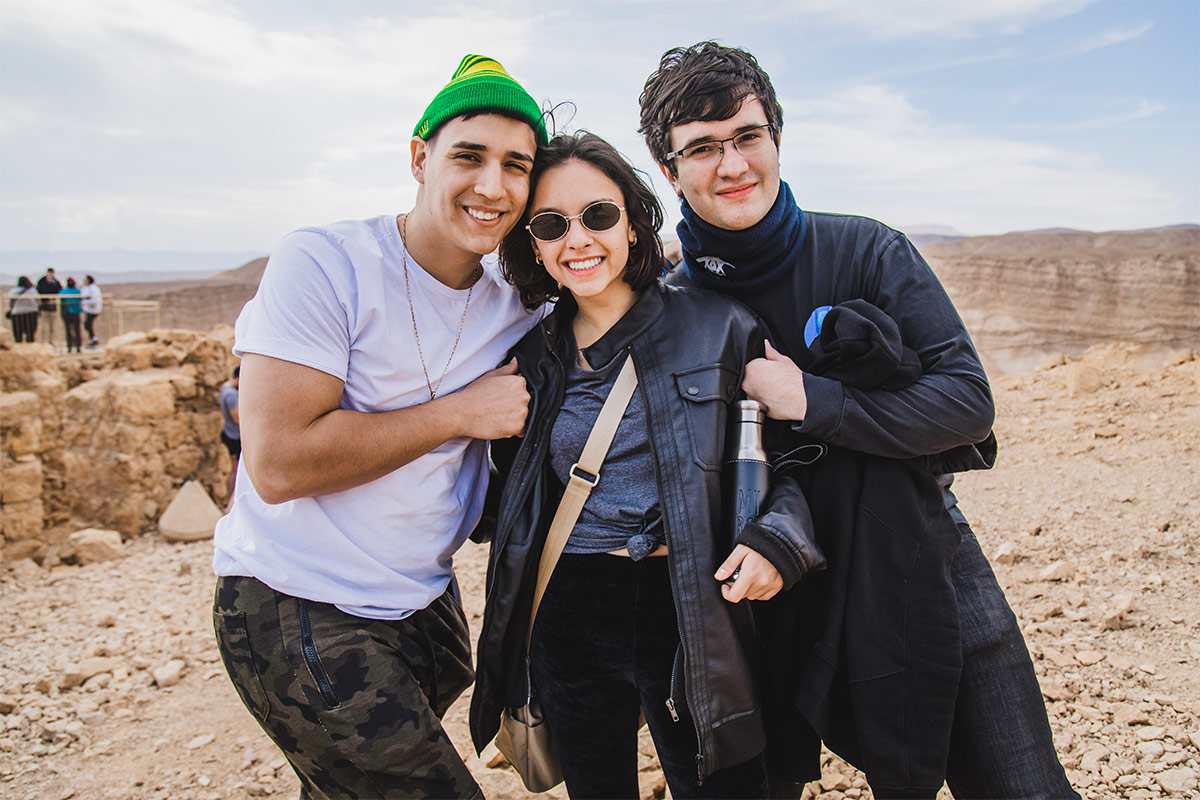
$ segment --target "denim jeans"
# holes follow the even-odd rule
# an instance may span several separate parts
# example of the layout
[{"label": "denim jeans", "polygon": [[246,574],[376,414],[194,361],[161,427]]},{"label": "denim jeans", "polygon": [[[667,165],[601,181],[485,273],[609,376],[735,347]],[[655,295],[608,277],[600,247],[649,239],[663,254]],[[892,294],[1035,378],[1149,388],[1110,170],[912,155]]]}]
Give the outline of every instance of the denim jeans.
[{"label": "denim jeans", "polygon": [[673,798],[756,798],[768,794],[763,756],[714,772],[698,787],[696,760],[699,744],[695,730],[686,714],[674,722],[667,708],[673,662],[679,639],[666,557],[651,557],[638,562],[626,557],[603,554],[564,554],[556,567],[538,612],[530,652],[532,682],[541,699],[571,798],[639,798],[637,741],[639,709],[643,710]]},{"label": "denim jeans", "polygon": [[1040,688],[1017,621],[972,530],[960,522],[961,543],[951,569],[958,602],[964,661],[956,704],[947,769],[947,783],[955,798],[1076,798],[1056,753]]}]

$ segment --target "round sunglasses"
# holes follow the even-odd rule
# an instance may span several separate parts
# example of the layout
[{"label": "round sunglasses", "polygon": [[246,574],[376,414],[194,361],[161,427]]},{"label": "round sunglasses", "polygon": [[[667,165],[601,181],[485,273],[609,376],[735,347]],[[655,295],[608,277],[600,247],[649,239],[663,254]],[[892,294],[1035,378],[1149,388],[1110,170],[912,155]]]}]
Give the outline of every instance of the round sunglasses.
[{"label": "round sunglasses", "polygon": [[593,232],[599,233],[610,229],[618,223],[625,208],[613,202],[604,200],[595,202],[587,206],[580,214],[568,216],[552,211],[541,212],[532,218],[526,228],[534,238],[544,242],[551,242],[562,238],[568,233],[571,220],[579,219],[585,228]]}]

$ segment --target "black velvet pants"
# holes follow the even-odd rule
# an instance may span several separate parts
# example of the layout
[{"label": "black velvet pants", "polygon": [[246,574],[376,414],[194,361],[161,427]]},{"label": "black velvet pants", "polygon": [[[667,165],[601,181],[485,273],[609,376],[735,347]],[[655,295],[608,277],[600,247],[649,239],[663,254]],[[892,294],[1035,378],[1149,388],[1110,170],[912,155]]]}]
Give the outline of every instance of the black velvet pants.
[{"label": "black velvet pants", "polygon": [[[539,694],[560,759],[568,792],[572,798],[639,798],[637,740],[639,709],[643,710],[673,798],[766,798],[767,782],[763,756],[714,772],[699,785],[696,762],[699,745],[695,729],[686,713],[674,722],[665,702],[672,694],[671,673],[679,639],[666,557],[650,557],[638,563],[624,556],[564,554],[558,563],[538,612],[530,653],[531,678]],[[682,687],[676,687],[676,703],[682,707]]]}]

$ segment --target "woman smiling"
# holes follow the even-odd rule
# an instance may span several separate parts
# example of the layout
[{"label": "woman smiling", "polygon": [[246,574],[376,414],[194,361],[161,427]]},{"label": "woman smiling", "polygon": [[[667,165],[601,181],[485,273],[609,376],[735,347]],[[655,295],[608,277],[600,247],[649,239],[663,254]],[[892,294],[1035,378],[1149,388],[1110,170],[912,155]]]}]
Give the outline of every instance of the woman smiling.
[{"label": "woman smiling", "polygon": [[[803,497],[786,475],[778,480],[762,512],[732,538],[721,530],[720,469],[727,412],[738,399],[743,366],[764,351],[764,331],[752,314],[732,300],[699,290],[664,287],[658,280],[664,264],[658,233],[663,217],[657,198],[613,147],[592,134],[556,137],[536,155],[526,216],[500,246],[503,269],[529,306],[556,299],[556,310],[512,350],[532,397],[525,436],[493,444],[494,459],[505,476],[488,572],[488,599],[479,645],[477,683],[471,709],[472,736],[480,749],[496,734],[502,708],[523,706],[532,694],[540,698],[571,797],[638,797],[636,733],[643,710],[673,797],[765,797],[762,712],[753,678],[753,624],[747,599],[767,599],[822,564]],[[592,487],[538,605],[534,599],[541,555],[565,485],[580,480],[579,460],[601,408],[629,360],[638,380],[598,475],[583,476]]]}]

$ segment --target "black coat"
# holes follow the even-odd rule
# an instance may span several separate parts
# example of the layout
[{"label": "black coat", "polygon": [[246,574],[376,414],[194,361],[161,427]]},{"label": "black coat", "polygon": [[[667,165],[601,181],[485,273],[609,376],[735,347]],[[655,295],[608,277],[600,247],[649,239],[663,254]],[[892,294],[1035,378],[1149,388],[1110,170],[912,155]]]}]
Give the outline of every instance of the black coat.
[{"label": "black coat", "polygon": [[[631,353],[646,409],[681,640],[676,666],[685,682],[686,712],[697,730],[697,765],[701,777],[757,755],[765,746],[760,697],[753,677],[754,621],[749,602],[725,602],[713,573],[736,543],[744,543],[771,560],[789,587],[807,573],[823,567],[823,558],[813,543],[811,518],[794,478],[778,478],[762,513],[731,542],[721,532],[721,471],[728,406],[739,398],[744,364],[763,353],[764,330],[754,316],[739,304],[710,292],[657,285],[648,289],[608,333],[583,353],[598,368]],[[564,360],[574,358],[568,329],[575,304],[567,297],[543,323],[526,335],[513,351],[531,392],[528,428],[523,439],[493,443],[493,458],[507,478],[501,494],[487,578],[487,600],[477,653],[477,678],[470,715],[473,742],[479,750],[495,736],[502,707],[524,705],[527,695],[524,640],[539,557],[563,488],[548,465],[549,435],[564,396]]]},{"label": "black coat", "polygon": [[[863,770],[878,797],[933,796],[943,784],[962,660],[957,601],[949,569],[958,545],[958,529],[946,508],[930,458],[890,459],[833,446],[821,461],[800,471],[801,484],[809,498],[819,543],[829,558],[829,570],[756,609],[768,646],[768,693],[783,700],[768,719],[768,763],[774,773],[802,781],[819,775],[819,735],[832,750]],[[872,304],[856,299],[831,309],[819,336],[810,347],[809,371],[859,389],[901,389],[920,377],[921,365],[912,350],[904,346],[895,323]]]},{"label": "black coat", "polygon": [[[873,785],[927,787],[944,767],[953,696],[957,688],[957,610],[947,568],[957,543],[948,488],[934,492],[939,473],[989,467],[995,459],[994,405],[984,370],[959,316],[933,272],[903,234],[864,217],[802,211],[808,230],[792,259],[767,286],[746,289],[731,279],[722,290],[740,299],[767,323],[772,345],[803,369],[808,408],[804,420],[793,425],[798,433],[831,446],[828,456],[804,472],[803,482],[831,569],[756,609],[776,616],[760,627],[774,644],[768,708],[783,713],[769,721],[768,765],[774,773],[804,780],[819,775],[817,742],[804,713],[840,753],[867,772]],[[874,385],[857,386],[832,373],[812,369],[820,354],[806,346],[805,322],[815,309],[863,299],[884,313],[920,367],[919,377],[906,385],[890,382],[890,374]],[[692,280],[680,269],[667,282],[689,285]],[[926,696],[919,704],[903,693],[910,687]],[[806,744],[812,757],[806,762],[800,756]]]}]

